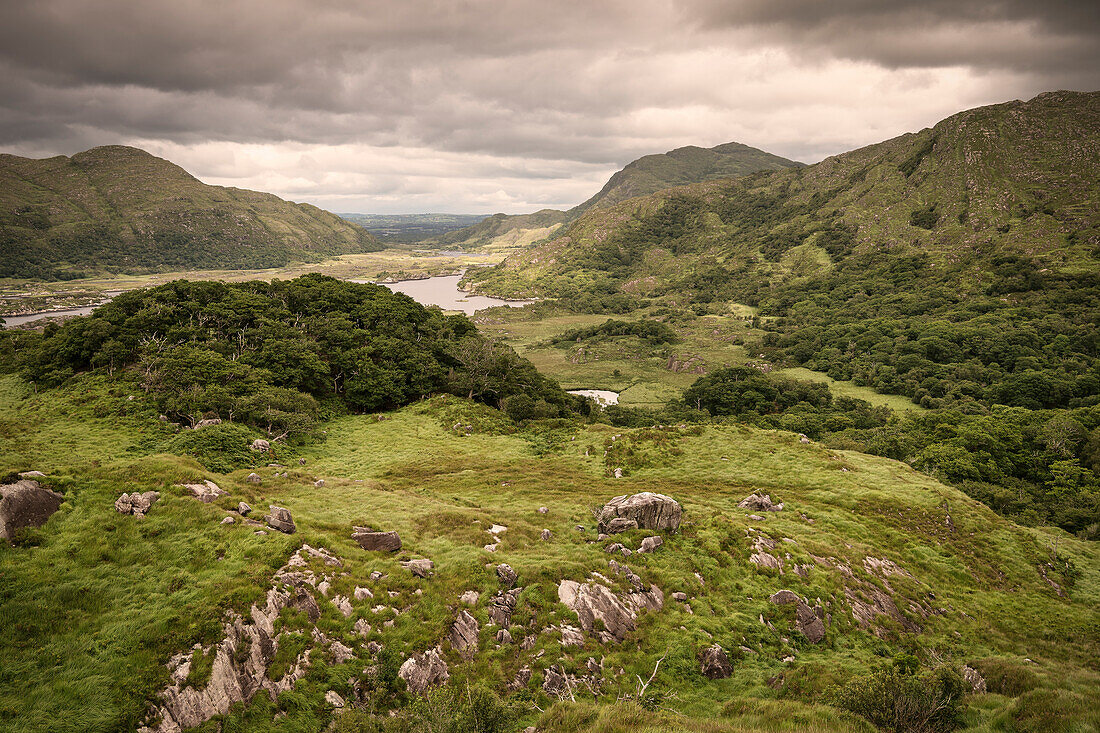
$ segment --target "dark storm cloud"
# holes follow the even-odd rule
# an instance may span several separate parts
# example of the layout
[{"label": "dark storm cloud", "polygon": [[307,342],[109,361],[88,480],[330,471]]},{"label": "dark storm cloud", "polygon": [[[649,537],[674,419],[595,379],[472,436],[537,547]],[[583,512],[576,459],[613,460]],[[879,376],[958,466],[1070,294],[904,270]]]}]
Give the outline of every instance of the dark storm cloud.
[{"label": "dark storm cloud", "polygon": [[920,66],[931,67],[961,65],[981,68],[1041,72],[1069,71],[1095,79],[1100,60],[1100,4],[1094,0],[1071,2],[1060,0],[833,0],[744,0],[737,2],[702,0],[698,16],[703,27],[748,29],[769,39],[816,52],[826,51],[845,58],[863,59],[893,67]]},{"label": "dark storm cloud", "polygon": [[587,198],[614,169],[641,155],[687,144],[713,145],[733,139],[806,161],[927,125],[953,111],[1060,87],[1100,87],[1096,3],[946,2],[643,0],[373,0],[0,0],[0,146],[24,154],[70,153],[98,144],[125,142],[157,150],[203,177],[320,201],[363,194],[361,201],[410,196],[412,209],[428,205],[453,209],[529,208],[534,202],[570,205]]}]

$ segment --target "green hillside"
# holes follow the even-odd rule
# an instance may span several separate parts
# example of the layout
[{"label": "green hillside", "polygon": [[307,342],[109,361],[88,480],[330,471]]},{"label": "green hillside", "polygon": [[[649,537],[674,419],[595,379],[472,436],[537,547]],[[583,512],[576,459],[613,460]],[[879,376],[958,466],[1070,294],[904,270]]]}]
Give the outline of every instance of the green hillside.
[{"label": "green hillside", "polygon": [[[102,373],[38,395],[13,377],[0,377],[0,469],[40,469],[65,502],[45,526],[0,549],[0,730],[108,731],[155,725],[177,653],[190,661],[179,686],[199,692],[209,683],[216,654],[241,669],[260,654],[263,677],[286,686],[225,708],[198,731],[318,731],[332,719],[339,731],[557,731],[873,731],[857,713],[894,708],[865,689],[893,690],[919,716],[938,708],[936,730],[1096,730],[1100,639],[1100,556],[1095,546],[1059,532],[1015,526],[967,497],[897,462],[800,443],[795,435],[735,426],[629,429],[580,422],[515,425],[492,409],[445,395],[382,415],[348,415],[329,420],[314,439],[252,455],[246,467],[223,474],[177,454],[180,439],[142,394]],[[569,646],[560,629],[585,624],[558,599],[562,580],[599,584],[626,598],[635,577],[642,588],[658,587],[664,602],[641,612],[623,639],[599,638],[599,623]],[[334,553],[339,567],[320,553],[294,568],[327,578],[277,615],[271,636],[241,647],[224,640],[235,612],[251,625],[276,575],[304,544]],[[598,542],[591,506],[637,491],[661,491],[683,504],[683,522],[676,532],[631,531]],[[408,658],[437,647],[451,679],[427,697],[411,693],[395,673]],[[795,607],[768,600],[783,588],[821,608],[823,636],[816,644],[800,630]],[[403,548],[397,553],[363,551],[351,538],[353,525],[399,532]],[[260,516],[272,504],[290,509],[298,531],[285,536],[234,511],[243,500]],[[121,492],[160,491],[146,518],[120,514],[113,505]],[[716,643],[729,653],[732,667],[724,679],[702,675],[699,654]],[[506,622],[491,623],[508,584],[497,578],[501,562],[515,570],[519,592]],[[784,509],[757,514],[737,505],[752,492],[768,493]],[[451,628],[466,610],[477,624],[472,647],[459,648]],[[226,494],[203,504],[181,485],[213,480]],[[244,452],[259,432],[220,433],[226,451]],[[987,688],[979,693],[956,676],[964,664],[981,672]],[[419,558],[433,561],[432,575],[418,578],[399,562]],[[637,553],[643,537],[658,533],[665,542],[652,553]],[[636,551],[629,557],[605,551],[616,541]],[[564,688],[552,685],[555,672],[573,680]],[[327,693],[335,692],[346,707],[336,710]]]},{"label": "green hillside", "polygon": [[382,248],[368,232],[312,205],[291,203],[265,193],[206,185],[174,164],[134,148],[108,145],[74,155],[38,160],[0,154],[0,277],[67,279],[106,272],[135,273],[189,269],[278,267],[294,261],[314,261],[335,255],[374,251]]},{"label": "green hillside", "polygon": [[650,194],[669,188],[720,178],[741,176],[760,171],[773,171],[803,165],[742,144],[731,142],[708,149],[691,146],[682,147],[662,154],[647,155],[630,163],[612,176],[599,192],[581,204],[565,212],[548,209],[525,215],[497,214],[469,227],[452,232],[431,240],[435,244],[473,248],[517,238],[524,233],[538,232],[540,239],[546,238],[561,225],[573,221],[590,209],[604,209],[629,198]]},{"label": "green hillside", "polygon": [[732,142],[706,149],[692,146],[678,148],[663,154],[648,155],[632,162],[611,177],[600,192],[567,212],[571,220],[591,209],[607,208],[627,199],[650,194],[670,188],[722,178],[738,177],[761,171],[772,171],[801,167],[801,164],[740,143]]},{"label": "green hillside", "polygon": [[704,314],[714,304],[734,302],[756,307],[769,333],[761,344],[767,355],[938,407],[977,401],[1035,408],[1092,404],[1100,388],[1096,322],[1100,315],[1100,143],[1100,94],[1059,93],[960,113],[927,130],[832,158],[807,168],[703,183],[629,200],[607,210],[592,210],[551,241],[469,276],[480,291],[522,297],[542,294],[571,304],[613,297],[686,306]]}]

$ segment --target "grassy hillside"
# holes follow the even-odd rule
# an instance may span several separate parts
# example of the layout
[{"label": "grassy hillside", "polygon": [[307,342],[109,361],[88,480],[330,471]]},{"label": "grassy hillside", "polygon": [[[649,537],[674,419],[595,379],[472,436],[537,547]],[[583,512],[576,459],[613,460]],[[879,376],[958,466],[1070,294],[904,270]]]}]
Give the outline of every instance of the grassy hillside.
[{"label": "grassy hillside", "polygon": [[565,212],[547,209],[526,215],[497,214],[476,224],[433,239],[432,243],[470,248],[494,244],[512,244],[519,239],[532,243],[549,237],[562,225],[573,221],[590,209],[604,209],[624,200],[687,184],[722,178],[741,176],[760,171],[774,171],[803,165],[742,144],[731,142],[708,149],[688,145],[665,153],[645,156],[632,162],[612,176],[599,192],[581,204]]},{"label": "grassy hillside", "polygon": [[277,267],[296,261],[316,261],[330,256],[379,250],[382,246],[364,230],[314,206],[287,202],[270,194],[203,184],[178,166],[134,148],[107,145],[68,157],[35,160],[0,154],[0,277],[66,279],[108,272],[136,273],[186,269]]},{"label": "grassy hillside", "polygon": [[1035,407],[1071,406],[1098,394],[1096,320],[1100,311],[1100,189],[1095,173],[1100,154],[1100,94],[1057,93],[958,114],[925,131],[838,156],[803,169],[705,183],[629,200],[607,210],[589,212],[554,240],[469,276],[476,289],[516,297],[543,295],[575,303],[626,296],[694,307],[706,313],[710,304],[735,302],[757,307],[773,333],[763,343],[768,355],[939,407],[975,401]]},{"label": "grassy hillside", "polygon": [[[319,631],[353,650],[349,660],[334,660],[304,614],[286,611],[279,618],[274,679],[303,648],[315,648],[305,677],[273,699],[262,693],[200,729],[316,731],[334,717],[340,731],[443,730],[470,694],[501,716],[479,730],[608,731],[871,731],[866,721],[835,706],[836,691],[879,670],[915,665],[914,676],[968,664],[984,672],[989,690],[963,697],[960,730],[1093,730],[1100,725],[1093,702],[1100,693],[1100,557],[1095,546],[1054,531],[1018,528],[958,492],[893,461],[799,443],[794,435],[734,426],[622,430],[598,424],[550,424],[518,430],[494,411],[453,397],[436,398],[384,416],[345,416],[327,423],[324,439],[254,458],[261,484],[246,482],[249,467],[223,476],[163,451],[173,432],[138,395],[94,377],[41,396],[11,377],[0,378],[0,470],[37,468],[66,496],[61,510],[17,547],[0,547],[0,730],[93,731],[135,729],[169,680],[166,661],[198,643],[189,684],[203,686],[203,651],[222,639],[224,614],[261,602],[272,575],[304,542],[336,553],[343,566],[310,565],[333,580],[328,600],[317,590]],[[558,582],[606,576],[620,590],[589,508],[616,495],[644,490],[666,492],[682,502],[685,522],[655,552],[617,559],[666,594],[662,609],[645,612],[624,642],[601,643],[587,633],[580,647],[564,646],[551,625],[579,623],[557,597]],[[452,677],[440,692],[423,699],[377,682],[410,655],[438,645]],[[486,605],[500,587],[494,568],[503,561],[516,570],[522,590],[509,628],[514,643],[496,644]],[[299,531],[289,536],[222,521],[240,501],[289,507]],[[813,645],[794,628],[793,610],[767,601],[785,587],[827,610],[825,640]],[[349,538],[352,524],[398,530],[405,547],[396,555],[364,552]],[[461,607],[482,625],[477,650],[463,658],[446,638]],[[695,655],[716,642],[732,653],[733,672],[726,680],[704,678]],[[582,686],[572,700],[541,688],[551,666],[598,684],[596,696]],[[120,492],[146,490],[162,492],[146,518],[119,515],[112,505]],[[752,491],[767,492],[785,508],[757,521],[736,504]],[[211,504],[200,503],[173,484],[211,478],[230,493]],[[357,586],[373,592],[345,617],[331,602]],[[435,575],[417,579],[398,563],[417,556],[434,560]],[[759,567],[749,560],[756,547],[771,548],[786,572]],[[330,689],[356,705],[339,715],[323,699]],[[485,550],[492,524],[506,525],[494,552]],[[616,537],[635,550],[646,531]],[[508,687],[524,666],[532,670],[530,682]],[[468,589],[481,595],[472,607],[456,600]],[[366,639],[352,630],[359,618],[373,627]],[[656,668],[646,698],[633,697]],[[864,615],[873,598],[885,613]]]},{"label": "grassy hillside", "polygon": [[648,155],[632,162],[611,177],[600,192],[567,212],[572,220],[591,209],[605,209],[627,199],[650,194],[670,188],[722,178],[738,177],[762,171],[774,171],[801,167],[801,164],[740,143],[732,142],[706,149],[692,146],[678,148],[663,154]]}]

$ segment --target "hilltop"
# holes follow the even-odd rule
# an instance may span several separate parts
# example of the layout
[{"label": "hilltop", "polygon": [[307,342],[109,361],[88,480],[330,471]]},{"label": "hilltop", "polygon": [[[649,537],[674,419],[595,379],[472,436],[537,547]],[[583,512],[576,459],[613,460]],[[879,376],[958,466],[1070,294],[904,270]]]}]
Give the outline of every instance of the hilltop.
[{"label": "hilltop", "polygon": [[610,178],[600,192],[567,212],[569,219],[575,219],[589,210],[607,208],[627,199],[650,194],[670,188],[722,178],[738,177],[762,171],[775,171],[802,167],[803,164],[736,142],[730,142],[707,149],[694,146],[686,146],[661,154],[647,155],[630,163]]},{"label": "hilltop", "polygon": [[377,251],[382,246],[366,231],[316,207],[288,202],[268,193],[206,185],[173,163],[132,147],[106,145],[77,154],[38,160],[0,154],[0,277],[67,279],[105,272],[133,273],[191,269],[276,267],[297,261],[314,261],[335,255]]},{"label": "hilltop", "polygon": [[531,243],[550,236],[562,225],[573,221],[591,209],[604,209],[624,200],[687,184],[743,175],[760,171],[770,171],[799,167],[804,165],[740,143],[732,142],[706,149],[694,146],[686,146],[661,154],[648,155],[631,162],[612,176],[600,191],[584,202],[565,212],[547,208],[527,215],[496,214],[479,223],[436,238],[434,243],[472,248],[494,243]]}]

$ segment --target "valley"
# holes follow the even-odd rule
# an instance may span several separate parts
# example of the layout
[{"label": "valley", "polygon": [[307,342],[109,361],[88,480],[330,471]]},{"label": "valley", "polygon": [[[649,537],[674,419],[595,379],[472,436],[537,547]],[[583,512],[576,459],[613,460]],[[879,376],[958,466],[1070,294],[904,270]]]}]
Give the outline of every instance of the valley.
[{"label": "valley", "polygon": [[[638,158],[578,208],[470,221],[451,215],[336,215],[255,192],[207,186],[172,164],[132,148],[104,148],[42,161],[5,156],[1,252],[0,315],[95,308],[74,318],[47,318],[0,331],[0,731],[560,732],[725,731],[1100,731],[1100,208],[1095,174],[1100,146],[1100,94],[1058,93],[961,112],[931,127],[807,166],[735,143]],[[576,393],[591,389],[615,395],[607,405]],[[383,243],[356,224],[390,228]]]}]

